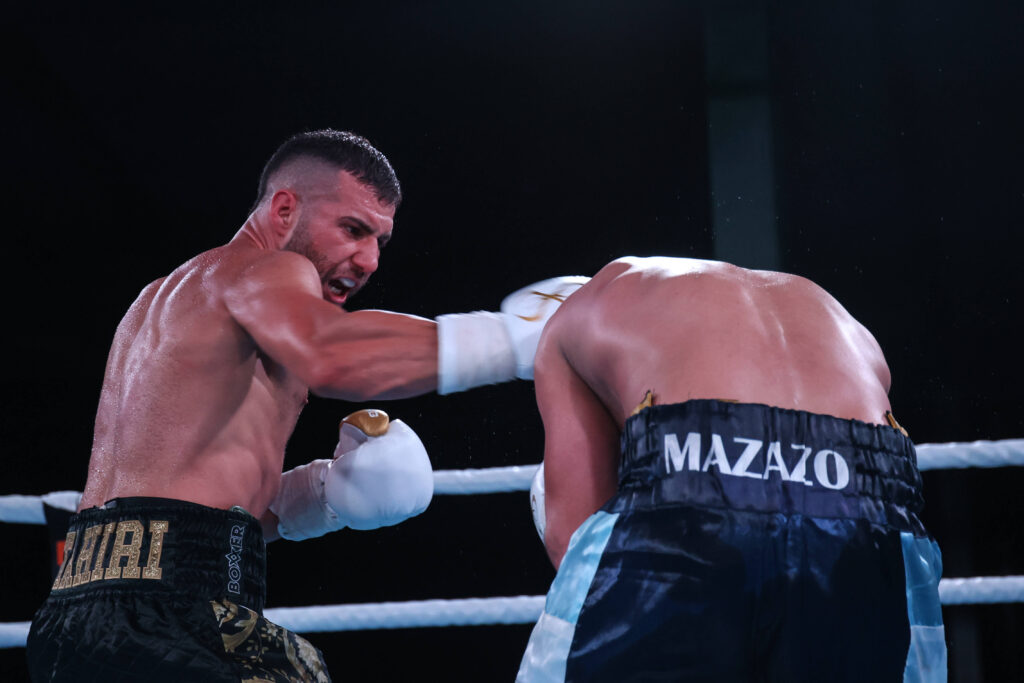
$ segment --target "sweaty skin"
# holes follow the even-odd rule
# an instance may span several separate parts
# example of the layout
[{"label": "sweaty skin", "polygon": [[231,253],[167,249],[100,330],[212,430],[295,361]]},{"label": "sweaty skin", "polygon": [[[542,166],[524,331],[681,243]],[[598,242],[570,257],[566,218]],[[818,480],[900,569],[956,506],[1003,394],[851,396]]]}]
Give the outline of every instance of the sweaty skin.
[{"label": "sweaty skin", "polygon": [[382,311],[345,312],[340,305],[376,271],[380,250],[392,232],[394,208],[378,200],[373,190],[345,171],[320,168],[302,175],[306,183],[296,183],[287,172],[228,244],[202,253],[143,290],[120,323],[110,350],[98,410],[87,482],[79,510],[98,505],[116,497],[151,496],[185,500],[217,508],[241,506],[262,521],[269,541],[277,537],[275,516],[266,509],[278,491],[286,444],[309,393],[353,401],[404,397],[432,391],[437,385],[436,327],[432,320]]},{"label": "sweaty skin", "polygon": [[874,337],[823,289],[802,277],[773,272],[747,270],[721,262],[659,257],[641,258],[626,257],[610,263],[562,305],[544,330],[536,358],[535,379],[538,404],[545,428],[545,473],[546,547],[557,569],[574,530],[616,492],[620,434],[625,422],[650,389],[658,405],[703,398],[766,404],[885,425],[891,374]]}]

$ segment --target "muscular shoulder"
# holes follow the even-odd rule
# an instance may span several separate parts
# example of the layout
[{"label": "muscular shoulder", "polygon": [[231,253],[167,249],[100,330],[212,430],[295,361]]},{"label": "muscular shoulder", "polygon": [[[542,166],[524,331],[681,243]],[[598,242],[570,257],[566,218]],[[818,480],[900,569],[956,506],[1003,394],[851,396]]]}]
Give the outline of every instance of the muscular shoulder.
[{"label": "muscular shoulder", "polygon": [[620,312],[629,312],[643,306],[645,302],[666,294],[664,287],[672,288],[673,292],[684,290],[693,290],[718,276],[722,268],[730,266],[718,262],[695,259],[668,257],[645,257],[625,256],[610,262],[595,275],[585,292],[591,298],[592,313],[597,313],[596,309]]},{"label": "muscular shoulder", "polygon": [[134,336],[143,323],[150,307],[166,278],[160,278],[148,284],[139,294],[130,306],[118,325],[117,332],[119,336],[123,335]]},{"label": "muscular shoulder", "polygon": [[320,289],[318,275],[314,266],[307,258],[293,252],[244,248],[226,249],[217,256],[217,279],[226,297],[239,296],[251,296],[258,291],[270,288],[296,289],[316,295]]},{"label": "muscular shoulder", "polygon": [[584,285],[567,298],[548,322],[543,331],[538,351],[537,362],[541,364],[562,356],[567,347],[577,347],[581,338],[587,335],[591,327],[601,325],[599,310],[608,306],[608,290],[623,273],[627,272],[634,266],[632,257],[626,257],[612,262],[602,268]]},{"label": "muscular shoulder", "polygon": [[146,287],[143,288],[129,309],[129,312],[147,308],[152,301],[156,296],[167,277],[163,277],[149,283]]},{"label": "muscular shoulder", "polygon": [[670,279],[674,280],[687,279],[696,280],[705,275],[720,275],[728,271],[737,271],[742,270],[723,262],[689,258],[657,256],[647,257],[625,256],[614,260],[601,269],[593,279],[599,286],[635,284],[640,282],[651,284]]},{"label": "muscular shoulder", "polygon": [[673,291],[687,288],[697,290],[703,282],[729,276],[722,272],[726,269],[741,270],[727,264],[706,260],[657,256],[653,257],[624,256],[611,261],[599,270],[589,282],[568,298],[548,324],[544,332],[545,337],[558,338],[564,335],[568,339],[577,338],[591,328],[607,328],[614,323],[623,323],[623,319],[632,320],[650,310],[661,310],[649,304],[665,293],[660,287],[672,287]]}]

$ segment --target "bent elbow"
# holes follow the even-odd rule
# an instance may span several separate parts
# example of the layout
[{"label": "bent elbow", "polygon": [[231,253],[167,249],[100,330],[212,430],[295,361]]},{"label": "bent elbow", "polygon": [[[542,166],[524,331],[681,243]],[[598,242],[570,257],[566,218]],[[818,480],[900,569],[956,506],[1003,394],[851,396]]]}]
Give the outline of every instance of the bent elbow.
[{"label": "bent elbow", "polygon": [[365,369],[351,364],[323,362],[309,368],[309,391],[318,397],[342,400],[356,403],[386,398],[387,392],[380,379],[366,372]]},{"label": "bent elbow", "polygon": [[358,383],[352,382],[350,369],[336,362],[331,362],[327,360],[319,360],[309,364],[304,370],[304,379],[308,386],[311,393],[319,397],[358,401],[362,398],[352,391],[353,386],[358,389]]},{"label": "bent elbow", "polygon": [[345,401],[353,403],[359,403],[374,400],[379,400],[383,396],[371,391],[359,391],[357,387],[350,388],[346,387],[340,387],[336,383],[326,382],[310,385],[309,392],[318,397]]}]

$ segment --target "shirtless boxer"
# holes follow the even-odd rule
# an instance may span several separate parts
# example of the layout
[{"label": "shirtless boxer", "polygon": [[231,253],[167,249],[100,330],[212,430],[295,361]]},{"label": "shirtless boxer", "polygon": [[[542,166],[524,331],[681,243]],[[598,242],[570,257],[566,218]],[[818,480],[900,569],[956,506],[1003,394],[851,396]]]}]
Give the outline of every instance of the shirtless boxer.
[{"label": "shirtless boxer", "polygon": [[362,530],[395,523],[424,510],[433,494],[432,472],[424,447],[409,427],[377,411],[365,411],[344,422],[334,458],[317,460],[282,474],[285,446],[309,393],[352,401],[406,397],[438,389],[443,393],[532,375],[533,354],[542,326],[555,307],[563,280],[546,281],[508,298],[533,320],[516,319],[514,310],[443,316],[436,321],[384,311],[345,312],[342,307],[376,270],[381,250],[390,238],[402,191],[387,159],[360,136],[331,130],[300,134],[285,142],[265,165],[254,210],[231,241],[197,256],[143,290],[118,326],[110,352],[100,398],[88,476],[78,514],[71,519],[61,571],[32,624],[27,652],[34,681],[117,681],[329,680],[319,651],[303,639],[263,619],[265,540],[310,538],[348,526]]},{"label": "shirtless boxer", "polygon": [[521,664],[519,681],[945,681],[945,647],[938,592],[941,557],[918,517],[923,503],[913,444],[889,411],[890,372],[874,337],[818,285],[794,275],[743,269],[720,262],[655,257],[616,259],[558,309],[543,332],[536,360],[536,394],[545,429],[544,463],[533,490],[538,526],[557,573]]}]

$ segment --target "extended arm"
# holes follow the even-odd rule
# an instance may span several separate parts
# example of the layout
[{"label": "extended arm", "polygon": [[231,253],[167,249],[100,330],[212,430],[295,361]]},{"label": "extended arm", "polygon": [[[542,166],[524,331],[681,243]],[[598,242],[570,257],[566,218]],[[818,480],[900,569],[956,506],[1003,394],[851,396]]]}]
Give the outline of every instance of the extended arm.
[{"label": "extended arm", "polygon": [[225,294],[225,303],[230,313],[252,338],[260,349],[303,381],[314,394],[356,402],[374,399],[402,398],[428,392],[437,388],[437,330],[433,321],[414,316],[383,311],[346,312],[323,300],[316,271],[305,258],[286,252],[280,252],[254,263],[239,281]]},{"label": "extended arm", "polygon": [[538,405],[545,429],[544,466],[544,484],[545,544],[549,557],[556,568],[560,565],[572,534],[587,517],[597,511],[616,491],[619,431],[601,402],[568,363],[559,346],[559,329],[548,329],[542,339],[537,356],[535,378]]},{"label": "extended arm", "polygon": [[587,277],[552,278],[514,292],[503,301],[501,313],[480,312],[440,316],[436,321],[398,313],[370,310],[347,313],[323,300],[315,269],[306,259],[286,251],[255,261],[225,295],[225,306],[262,351],[300,378],[317,395],[354,401],[411,397],[436,389],[445,394],[517,378],[532,379],[534,352],[543,326],[564,298],[584,283]]}]

